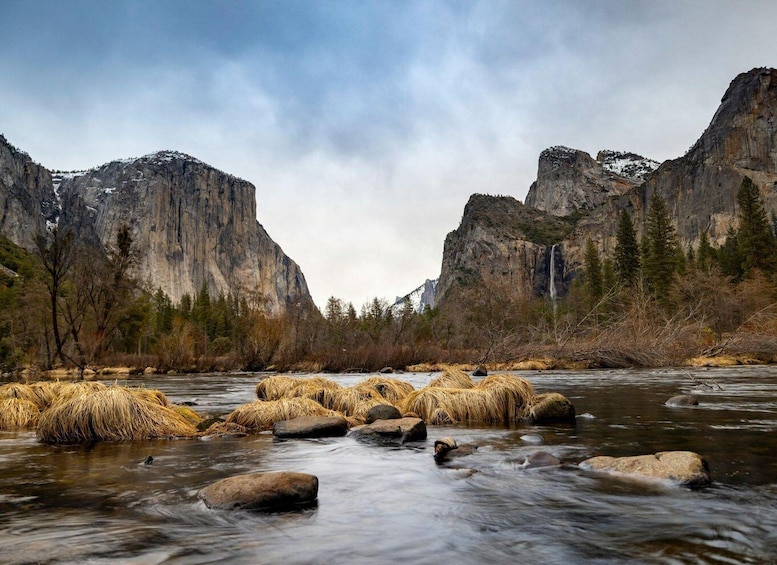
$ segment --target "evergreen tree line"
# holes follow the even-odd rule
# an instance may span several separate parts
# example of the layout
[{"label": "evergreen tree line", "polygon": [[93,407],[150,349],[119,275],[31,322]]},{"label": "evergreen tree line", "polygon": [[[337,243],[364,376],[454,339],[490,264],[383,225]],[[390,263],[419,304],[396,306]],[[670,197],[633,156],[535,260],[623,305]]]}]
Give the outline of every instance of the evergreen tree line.
[{"label": "evergreen tree line", "polygon": [[645,236],[639,241],[632,217],[625,209],[621,212],[613,256],[602,260],[596,246],[591,240],[587,241],[584,256],[584,275],[582,288],[577,291],[584,296],[584,307],[597,309],[598,322],[614,319],[622,320],[623,314],[634,314],[634,303],[647,300],[655,306],[653,316],[657,325],[673,320],[695,328],[697,341],[706,342],[708,353],[719,353],[724,346],[730,345],[736,333],[749,325],[754,331],[750,333],[748,347],[754,352],[763,351],[767,357],[774,354],[766,341],[773,341],[774,306],[777,301],[776,273],[777,265],[777,220],[769,221],[757,187],[747,176],[742,182],[737,195],[738,214],[722,245],[716,246],[710,240],[706,231],[700,232],[697,247],[682,248],[663,199],[656,192],[651,196],[645,223]]}]

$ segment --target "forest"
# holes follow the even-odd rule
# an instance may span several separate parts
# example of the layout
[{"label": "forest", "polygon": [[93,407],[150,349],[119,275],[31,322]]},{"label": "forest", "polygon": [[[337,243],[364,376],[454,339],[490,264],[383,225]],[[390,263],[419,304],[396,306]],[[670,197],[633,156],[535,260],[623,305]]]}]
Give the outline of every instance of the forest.
[{"label": "forest", "polygon": [[716,245],[700,232],[697,246],[681,247],[665,203],[657,193],[651,197],[644,230],[638,230],[628,212],[622,211],[614,254],[604,257],[593,241],[586,242],[584,262],[568,294],[553,301],[511,288],[474,282],[451,290],[439,307],[416,312],[409,302],[396,305],[377,297],[359,307],[331,296],[322,311],[312,304],[290,303],[282,316],[269,316],[262,296],[256,292],[212,293],[206,286],[176,303],[135,276],[136,253],[128,226],[121,227],[110,250],[97,249],[56,228],[37,237],[35,252],[29,252],[0,237],[0,324],[0,370],[69,368],[81,372],[114,366],[180,372],[286,370],[313,371],[370,371],[445,363],[530,368],[614,367],[679,365],[698,357],[736,362],[770,362],[777,358],[777,254],[775,250],[777,218],[768,216],[755,185],[745,177],[737,195],[738,217],[722,244]]}]

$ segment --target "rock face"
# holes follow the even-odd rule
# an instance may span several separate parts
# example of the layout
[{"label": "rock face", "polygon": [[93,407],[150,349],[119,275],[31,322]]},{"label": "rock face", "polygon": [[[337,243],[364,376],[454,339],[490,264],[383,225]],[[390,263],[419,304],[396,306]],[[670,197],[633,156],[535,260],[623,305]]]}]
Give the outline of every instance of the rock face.
[{"label": "rock face", "polygon": [[29,250],[34,248],[36,234],[45,233],[47,222],[56,222],[59,212],[59,208],[50,172],[33,162],[27,154],[10,145],[4,137],[0,134],[0,234],[17,244]]},{"label": "rock face", "polygon": [[238,509],[271,510],[297,507],[312,504],[317,498],[319,482],[317,476],[293,472],[268,472],[266,473],[252,473],[234,476],[216,482],[200,491],[200,496],[208,507],[214,509]]},{"label": "rock face", "polygon": [[736,215],[736,195],[744,176],[749,176],[760,189],[767,210],[777,210],[777,69],[758,68],[741,74],[734,79],[722,99],[721,104],[704,133],[684,156],[663,164],[644,186],[643,193],[646,203],[655,190],[667,201],[668,208],[677,221],[678,236],[685,242],[697,242],[700,232],[707,230],[711,240],[721,244]]},{"label": "rock face", "polygon": [[592,458],[582,462],[580,466],[584,469],[603,472],[651,479],[666,480],[685,486],[694,487],[702,487],[710,484],[710,474],[707,462],[698,454],[686,451],[673,451],[671,452],[660,452],[653,455],[645,455],[619,458],[602,456]]},{"label": "rock face", "polygon": [[[608,197],[623,194],[641,183],[642,179],[622,176],[616,172],[625,170],[637,175],[637,167],[633,162],[645,159],[632,154],[617,154],[611,151],[601,152],[600,157],[608,164],[606,168],[601,161],[595,160],[586,152],[557,145],[543,151],[539,157],[537,180],[531,185],[525,201],[527,206],[531,206],[557,216],[568,216],[580,210],[592,209],[602,204]],[[626,155],[633,155],[633,159],[622,157]],[[629,168],[627,164],[635,165]]]},{"label": "rock face", "polygon": [[46,224],[58,222],[60,229],[72,229],[82,238],[98,243],[107,248],[115,243],[117,231],[124,223],[129,225],[139,259],[136,275],[154,289],[159,287],[175,301],[188,293],[191,297],[206,284],[211,294],[239,292],[265,304],[268,311],[278,313],[291,303],[312,303],[302,271],[269,236],[256,219],[255,187],[248,182],[219,171],[192,157],[176,152],[159,152],[136,159],[116,161],[85,172],[52,174],[0,138],[0,233],[27,249],[33,249],[35,234],[45,232]]},{"label": "rock face", "polygon": [[474,194],[466,205],[460,226],[448,235],[445,242],[441,274],[437,287],[437,301],[443,302],[452,298],[450,291],[474,286],[482,283],[526,294],[545,294],[549,288],[550,260],[552,252],[558,261],[554,261],[555,282],[561,290],[571,279],[564,269],[563,255],[560,248],[553,249],[552,242],[563,240],[574,228],[574,220],[557,217],[531,207],[525,206],[511,197],[496,197]]},{"label": "rock face", "polygon": [[648,204],[652,194],[657,191],[665,200],[675,223],[680,242],[684,249],[697,245],[701,233],[706,230],[712,243],[723,244],[729,227],[735,223],[737,211],[736,196],[744,176],[750,177],[759,188],[768,214],[777,210],[777,70],[761,68],[742,73],[733,80],[709,126],[685,155],[656,167],[656,162],[631,153],[600,151],[595,161],[586,152],[562,147],[549,148],[540,155],[537,179],[529,190],[525,207],[507,197],[474,195],[467,204],[460,226],[446,238],[437,297],[441,307],[456,294],[451,289],[483,284],[496,289],[505,287],[548,296],[550,287],[550,256],[554,258],[554,276],[557,294],[562,296],[582,265],[586,241],[591,238],[604,257],[613,255],[620,212],[625,209],[631,214],[639,235],[644,235]]}]

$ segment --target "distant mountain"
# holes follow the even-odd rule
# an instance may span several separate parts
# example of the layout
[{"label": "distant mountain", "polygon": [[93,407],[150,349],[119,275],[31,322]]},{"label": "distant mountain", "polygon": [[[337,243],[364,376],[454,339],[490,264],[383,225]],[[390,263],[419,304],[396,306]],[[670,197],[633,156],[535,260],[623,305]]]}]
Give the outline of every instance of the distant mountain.
[{"label": "distant mountain", "polygon": [[436,289],[438,284],[438,279],[431,280],[427,279],[423,284],[408,294],[402,297],[397,297],[393,307],[402,307],[406,300],[411,302],[414,312],[421,313],[428,305],[430,308],[435,306]]},{"label": "distant mountain", "polygon": [[760,189],[767,212],[777,211],[777,69],[758,68],[739,75],[732,81],[708,127],[685,155],[657,166],[657,162],[627,152],[601,151],[595,160],[585,152],[560,146],[544,150],[539,158],[537,179],[531,186],[524,205],[510,198],[474,194],[466,206],[460,226],[446,237],[437,301],[442,305],[452,296],[451,291],[482,282],[501,284],[525,293],[545,294],[549,286],[551,251],[554,255],[554,281],[562,281],[560,294],[582,265],[585,243],[590,238],[605,255],[611,255],[614,249],[619,215],[624,209],[632,213],[637,230],[644,233],[649,198],[656,190],[665,200],[675,223],[680,241],[684,248],[697,245],[700,234],[706,231],[712,241],[722,243],[737,214],[736,196],[744,176],[750,177]]},{"label": "distant mountain", "polygon": [[270,237],[256,219],[255,187],[250,183],[220,171],[192,157],[178,152],[162,151],[134,159],[117,160],[87,171],[52,174],[0,137],[0,204],[5,212],[0,219],[0,232],[19,245],[33,249],[35,235],[54,225],[68,229],[107,248],[114,243],[119,226],[128,224],[139,255],[138,275],[153,289],[160,288],[176,301],[186,293],[193,295],[206,283],[211,293],[234,292],[262,301],[270,312],[280,312],[292,301],[312,301],[302,271]]}]

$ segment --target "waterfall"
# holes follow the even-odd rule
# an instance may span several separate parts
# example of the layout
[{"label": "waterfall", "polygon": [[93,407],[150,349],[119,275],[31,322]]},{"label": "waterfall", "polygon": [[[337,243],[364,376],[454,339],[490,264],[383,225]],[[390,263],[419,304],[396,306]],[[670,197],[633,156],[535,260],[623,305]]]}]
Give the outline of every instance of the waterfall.
[{"label": "waterfall", "polygon": [[556,295],[557,297],[555,282],[555,252],[556,244],[553,244],[551,248],[551,255],[549,265],[549,292],[551,301],[555,311],[556,303]]}]

